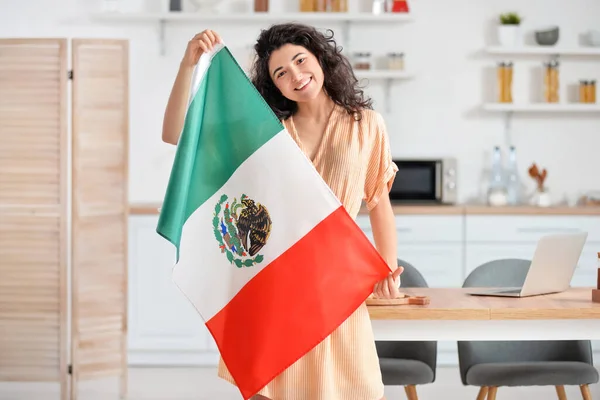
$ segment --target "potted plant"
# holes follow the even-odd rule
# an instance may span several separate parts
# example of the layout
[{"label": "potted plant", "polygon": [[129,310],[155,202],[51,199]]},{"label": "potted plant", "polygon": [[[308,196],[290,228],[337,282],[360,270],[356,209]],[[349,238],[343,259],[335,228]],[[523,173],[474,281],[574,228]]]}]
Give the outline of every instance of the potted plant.
[{"label": "potted plant", "polygon": [[498,40],[502,46],[518,46],[520,39],[520,26],[522,19],[516,12],[508,12],[500,15],[499,20],[500,24],[498,27]]}]

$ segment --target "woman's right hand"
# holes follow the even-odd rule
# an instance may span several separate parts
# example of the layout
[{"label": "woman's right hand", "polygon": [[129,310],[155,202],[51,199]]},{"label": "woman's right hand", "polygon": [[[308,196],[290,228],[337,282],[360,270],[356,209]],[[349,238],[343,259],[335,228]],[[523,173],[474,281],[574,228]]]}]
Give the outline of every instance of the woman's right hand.
[{"label": "woman's right hand", "polygon": [[212,50],[212,49],[216,43],[222,43],[220,36],[215,32],[209,29],[207,29],[196,35],[189,41],[181,64],[186,67],[193,68],[198,63],[199,59],[203,53]]}]

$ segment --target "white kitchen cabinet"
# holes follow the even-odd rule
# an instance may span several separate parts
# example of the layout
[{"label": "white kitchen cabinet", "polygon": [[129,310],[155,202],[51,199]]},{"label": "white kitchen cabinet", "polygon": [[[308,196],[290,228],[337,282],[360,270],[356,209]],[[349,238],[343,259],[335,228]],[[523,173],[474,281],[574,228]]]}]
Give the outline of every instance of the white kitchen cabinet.
[{"label": "white kitchen cabinet", "polygon": [[[424,277],[430,287],[458,287],[462,284],[463,270],[463,217],[458,215],[400,215],[395,217],[398,246],[398,258],[410,263],[418,269]],[[374,245],[374,240],[368,215],[360,215],[356,221]]]},{"label": "white kitchen cabinet", "polygon": [[491,260],[503,258],[515,258],[532,259],[538,240],[544,235],[584,231],[588,232],[588,237],[571,282],[572,286],[593,286],[597,283],[596,274],[597,253],[600,248],[600,217],[592,216],[568,216],[564,215],[554,216],[547,215],[527,216],[497,215],[490,216],[474,215],[466,215],[465,220],[466,253],[465,258],[467,275],[478,266]]},{"label": "white kitchen cabinet", "polygon": [[158,216],[149,215],[139,216],[130,216],[129,233],[129,350],[130,364],[213,364],[217,358],[216,346],[198,313],[178,289],[171,279],[171,271],[175,261],[175,247],[156,233]]},{"label": "white kitchen cabinet", "polygon": [[467,242],[537,242],[541,236],[550,234],[588,231],[588,242],[600,242],[600,217],[595,216],[565,215],[466,215],[465,220],[465,237]]}]

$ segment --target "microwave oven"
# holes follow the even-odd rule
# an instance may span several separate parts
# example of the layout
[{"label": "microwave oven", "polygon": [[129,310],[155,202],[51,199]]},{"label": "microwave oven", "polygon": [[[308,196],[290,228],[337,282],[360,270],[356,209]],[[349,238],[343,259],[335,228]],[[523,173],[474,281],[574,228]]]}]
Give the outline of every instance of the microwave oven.
[{"label": "microwave oven", "polygon": [[394,202],[415,203],[455,204],[457,200],[457,163],[455,158],[433,158],[431,159],[393,159],[394,163],[398,166],[398,171],[392,185],[390,192],[390,200]]}]

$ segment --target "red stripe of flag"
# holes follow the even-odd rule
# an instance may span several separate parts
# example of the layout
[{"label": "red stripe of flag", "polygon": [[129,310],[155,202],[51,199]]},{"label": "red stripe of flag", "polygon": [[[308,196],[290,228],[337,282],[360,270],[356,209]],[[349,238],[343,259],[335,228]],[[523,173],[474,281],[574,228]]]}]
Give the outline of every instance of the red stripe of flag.
[{"label": "red stripe of flag", "polygon": [[306,235],[249,281],[224,308],[211,319],[206,324],[214,338],[224,361],[244,398],[248,399],[284,370],[317,345],[349,317],[372,292],[374,284],[389,274],[390,270],[379,254],[343,207],[339,207]]}]

